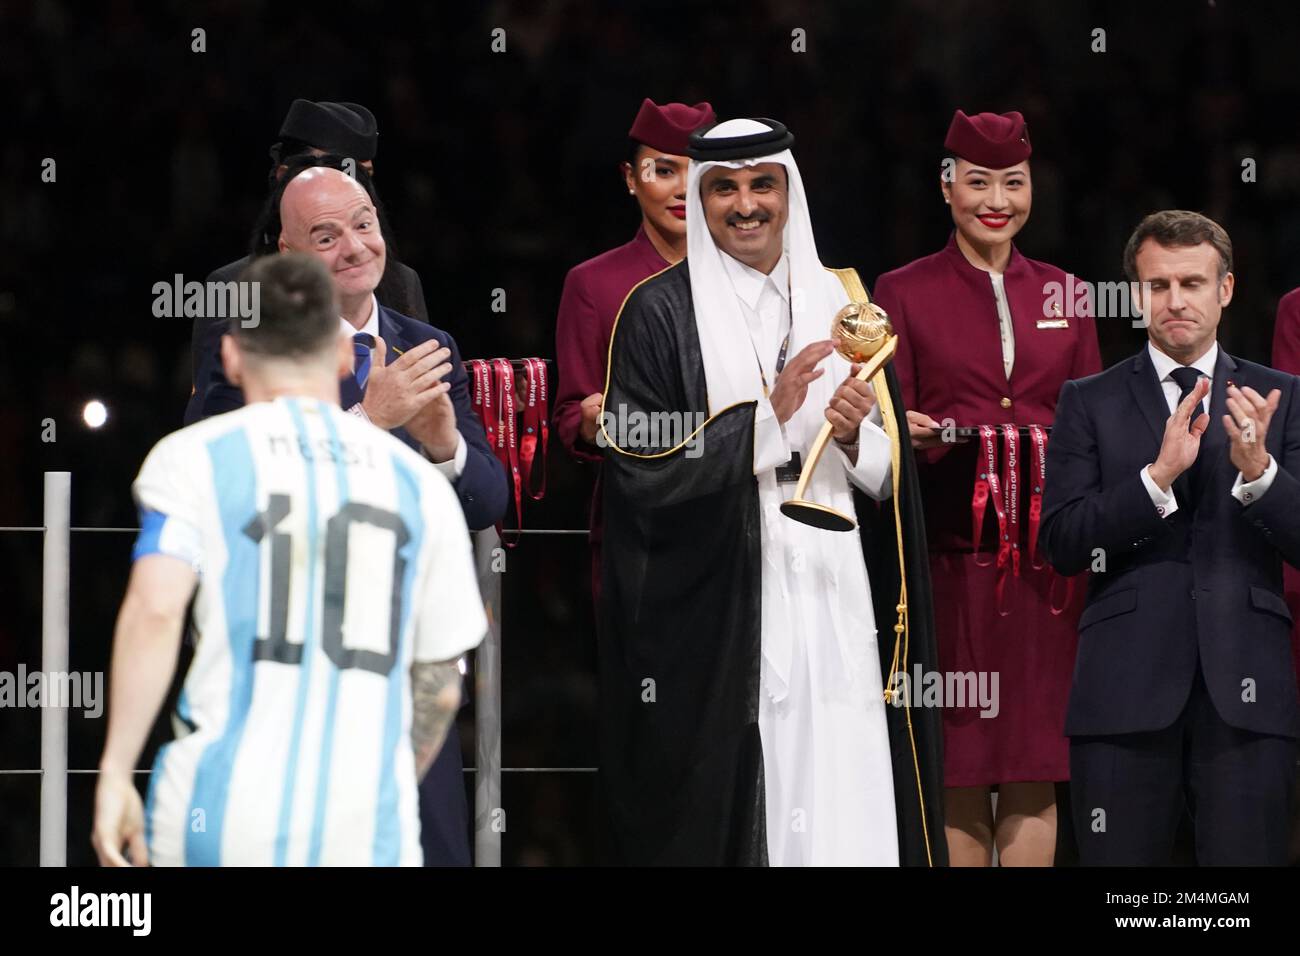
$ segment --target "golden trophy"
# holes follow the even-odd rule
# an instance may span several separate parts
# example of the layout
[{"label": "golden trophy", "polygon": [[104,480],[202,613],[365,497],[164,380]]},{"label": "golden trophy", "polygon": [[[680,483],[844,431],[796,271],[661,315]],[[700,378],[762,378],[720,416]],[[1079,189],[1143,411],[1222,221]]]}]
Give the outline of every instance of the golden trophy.
[{"label": "golden trophy", "polygon": [[[855,378],[860,381],[868,381],[879,373],[879,380],[872,383],[883,414],[887,411],[888,393],[883,368],[896,352],[897,340],[887,315],[880,307],[868,301],[852,301],[837,313],[832,324],[831,337],[839,339],[838,352],[851,363],[863,363]],[[833,425],[826,421],[811,448],[807,463],[800,476],[793,498],[780,506],[783,515],[823,530],[850,531],[856,528],[856,521],[827,506],[808,500],[805,496],[812,474],[833,433]]]}]

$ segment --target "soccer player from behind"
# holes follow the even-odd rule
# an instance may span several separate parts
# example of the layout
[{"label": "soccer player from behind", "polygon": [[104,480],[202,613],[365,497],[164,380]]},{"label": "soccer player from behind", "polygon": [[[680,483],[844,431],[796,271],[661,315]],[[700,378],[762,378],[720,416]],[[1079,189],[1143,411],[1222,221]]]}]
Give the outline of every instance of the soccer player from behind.
[{"label": "soccer player from behind", "polygon": [[[192,425],[162,439],[148,455],[133,488],[142,518],[131,575],[116,626],[110,681],[109,726],[96,794],[93,844],[104,865],[224,865],[420,865],[417,781],[431,765],[459,703],[458,658],[480,642],[487,626],[462,509],[448,480],[407,445],[338,407],[340,377],[351,371],[352,349],[339,335],[339,307],[331,278],[320,261],[300,253],[257,259],[241,278],[258,284],[260,311],[255,324],[233,320],[221,354],[228,378],[245,390],[246,407]],[[156,757],[144,806],[132,774],[175,672],[186,609],[192,597],[196,647],[174,715],[177,736]]]}]

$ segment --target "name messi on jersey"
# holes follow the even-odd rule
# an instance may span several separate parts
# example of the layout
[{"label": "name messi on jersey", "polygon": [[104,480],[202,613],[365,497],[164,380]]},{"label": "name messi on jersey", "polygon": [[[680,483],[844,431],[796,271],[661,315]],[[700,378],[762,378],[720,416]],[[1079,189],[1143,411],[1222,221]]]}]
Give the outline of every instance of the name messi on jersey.
[{"label": "name messi on jersey", "polygon": [[323,462],[376,468],[374,448],[369,446],[359,446],[327,436],[313,440],[309,440],[300,435],[274,434],[267,437],[272,456],[295,455],[309,462]]}]

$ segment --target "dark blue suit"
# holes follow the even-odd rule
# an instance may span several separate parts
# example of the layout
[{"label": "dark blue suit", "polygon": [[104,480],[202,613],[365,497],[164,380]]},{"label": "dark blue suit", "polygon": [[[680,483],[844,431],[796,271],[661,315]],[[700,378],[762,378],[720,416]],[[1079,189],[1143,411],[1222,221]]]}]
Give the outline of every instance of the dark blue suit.
[{"label": "dark blue suit", "polygon": [[[451,350],[450,396],[455,406],[457,426],[466,444],[467,455],[464,470],[454,485],[470,530],[489,528],[504,516],[508,498],[506,473],[489,446],[481,420],[472,408],[468,382],[456,344],[450,335],[422,322],[407,317],[380,305],[378,332],[388,346],[386,363],[392,363],[404,352],[433,337]],[[470,865],[469,822],[459,734],[453,722],[441,752],[420,786],[421,833],[426,865]],[[186,411],[186,424],[243,406],[243,393],[226,379],[221,365],[220,340],[225,330],[224,322],[208,322],[196,355],[195,392]],[[341,404],[345,409],[362,400],[362,391],[351,374],[340,382]],[[418,451],[419,445],[402,427],[391,433]]]},{"label": "dark blue suit", "polygon": [[[472,408],[468,379],[455,341],[448,333],[380,306],[379,333],[389,348],[385,364],[391,364],[404,352],[432,338],[451,350],[450,396],[455,406],[457,426],[466,443],[467,456],[464,470],[455,484],[469,530],[481,530],[493,525],[503,517],[507,506],[508,492],[505,470],[489,446],[481,420]],[[244,403],[241,391],[227,380],[221,365],[220,340],[225,331],[225,322],[208,322],[202,334],[204,338],[196,360],[195,390],[185,414],[185,424],[241,407]],[[363,396],[354,378],[349,376],[340,381],[341,405],[346,409],[359,402]],[[416,450],[420,446],[402,427],[391,433]]]},{"label": "dark blue suit", "polygon": [[[209,387],[224,382],[219,357],[215,364],[208,360],[216,351],[221,336],[225,331],[226,321],[195,317],[192,329],[191,355],[194,389],[185,414],[185,424],[191,424],[200,417],[199,411]],[[395,312],[429,324],[421,282],[417,272],[389,255],[383,276],[375,292],[378,301]],[[224,283],[238,280],[254,257],[246,256],[218,268],[208,275],[207,281]]]},{"label": "dark blue suit", "polygon": [[[1167,864],[1185,799],[1195,821],[1198,860],[1202,863],[1285,863],[1296,738],[1300,720],[1290,643],[1291,616],[1282,595],[1282,562],[1300,562],[1300,379],[1219,352],[1211,388],[1210,424],[1201,442],[1194,487],[1190,470],[1173,483],[1179,510],[1162,518],[1139,475],[1157,456],[1170,410],[1147,349],[1099,374],[1063,385],[1050,442],[1040,545],[1060,574],[1091,570],[1064,733],[1071,737],[1072,796],[1083,863]],[[1266,395],[1277,387],[1282,399],[1267,431],[1266,447],[1279,467],[1269,491],[1245,507],[1229,493],[1237,476],[1222,421],[1228,380]]]}]

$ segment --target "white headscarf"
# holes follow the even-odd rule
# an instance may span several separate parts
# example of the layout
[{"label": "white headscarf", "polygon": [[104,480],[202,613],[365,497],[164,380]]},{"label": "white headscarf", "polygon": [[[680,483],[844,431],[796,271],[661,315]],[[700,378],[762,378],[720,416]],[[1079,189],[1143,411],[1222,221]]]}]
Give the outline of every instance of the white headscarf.
[{"label": "white headscarf", "polygon": [[[802,180],[791,150],[785,149],[773,154],[733,161],[691,161],[688,172],[687,197],[688,266],[711,415],[739,402],[754,401],[766,404],[759,368],[749,343],[749,330],[739,301],[723,263],[723,253],[715,243],[706,223],[699,187],[704,173],[716,166],[738,169],[763,163],[780,163],[788,174],[788,217],[783,236],[783,246],[789,258],[792,326],[787,356],[793,357],[807,344],[828,338],[835,314],[850,301],[838,279],[824,268],[818,257]],[[811,385],[800,414],[810,414],[819,427],[825,407],[849,367],[842,359]],[[705,134],[705,138],[725,138],[767,132],[771,128],[753,119],[735,119],[719,124]]]},{"label": "white headscarf", "polygon": [[[771,414],[744,314],[718,247],[707,227],[699,187],[704,172],[718,165],[738,169],[767,162],[783,164],[788,173],[788,217],[782,240],[790,264],[791,328],[788,356],[792,358],[807,344],[831,337],[831,326],[837,312],[850,301],[838,277],[824,268],[818,257],[801,176],[789,149],[738,161],[691,161],[688,174],[687,197],[688,261],[694,310],[706,379],[710,416],[736,403],[758,401],[760,418]],[[867,581],[857,540],[802,525],[781,515],[763,516],[762,654],[766,663],[762,687],[777,702],[787,697],[791,665],[794,606],[780,562],[787,548],[802,548],[813,566],[823,569],[825,586],[833,591],[845,580]],[[825,421],[824,412],[838,386],[850,374],[849,362],[835,351],[819,364],[826,370],[809,387],[805,401],[783,429],[790,449],[806,453]],[[856,677],[874,666],[874,618],[868,600],[853,620],[845,620],[838,601],[830,601],[827,614],[834,616],[844,668]],[[807,490],[810,497],[847,513],[854,507],[844,468],[818,467]],[[705,137],[734,137],[769,131],[769,127],[752,119],[737,119],[715,126]],[[761,488],[776,488],[770,469],[783,462],[754,462]]]}]

